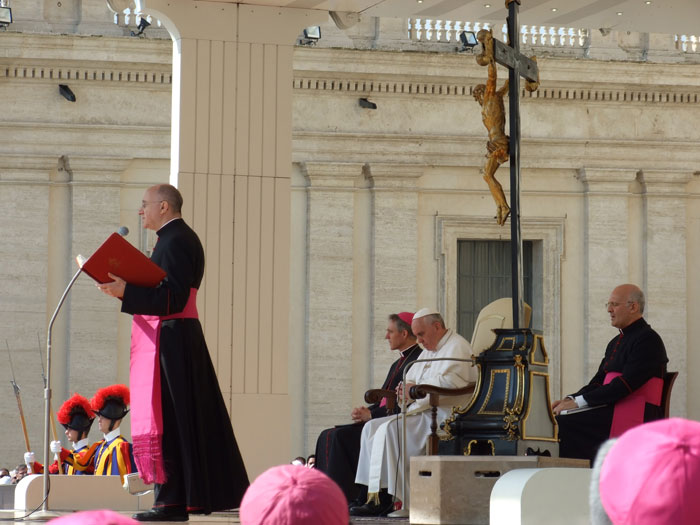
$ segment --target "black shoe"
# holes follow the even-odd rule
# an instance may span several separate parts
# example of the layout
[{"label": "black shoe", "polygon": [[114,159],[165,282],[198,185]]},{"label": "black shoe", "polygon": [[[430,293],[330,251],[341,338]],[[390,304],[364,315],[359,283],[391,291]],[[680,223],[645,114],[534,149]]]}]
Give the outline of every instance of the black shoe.
[{"label": "black shoe", "polygon": [[354,499],[350,501],[348,505],[348,509],[358,506],[364,505],[367,501],[367,487],[363,485],[354,484],[354,490],[350,493],[356,495]]},{"label": "black shoe", "polygon": [[154,508],[150,510],[132,515],[132,519],[143,522],[148,521],[173,522],[183,522],[188,521],[188,513],[179,508],[169,509],[166,507],[161,507],[157,508]]},{"label": "black shoe", "polygon": [[348,509],[350,510],[355,507],[359,507],[364,505],[366,501],[366,496],[364,497],[359,497],[348,504]]},{"label": "black shoe", "polygon": [[353,507],[349,510],[350,516],[385,516],[394,510],[393,502],[386,504],[378,504],[370,502],[360,506]]}]

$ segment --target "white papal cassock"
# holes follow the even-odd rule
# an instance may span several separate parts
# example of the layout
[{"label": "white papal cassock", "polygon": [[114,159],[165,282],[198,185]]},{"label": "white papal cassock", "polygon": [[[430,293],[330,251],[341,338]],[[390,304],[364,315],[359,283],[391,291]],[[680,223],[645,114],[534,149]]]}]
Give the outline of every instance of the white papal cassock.
[{"label": "white papal cassock", "polygon": [[[400,463],[401,435],[402,415],[368,420],[362,431],[360,456],[356,478],[356,483],[366,485],[370,494],[379,492],[380,488],[385,488],[407,507],[409,490],[407,477],[407,494],[403,494],[403,475]],[[406,383],[427,384],[445,388],[461,388],[476,380],[476,370],[469,362],[449,361],[417,363],[407,372]],[[406,441],[407,457],[423,454],[430,429],[429,396],[408,406],[406,422]],[[424,350],[417,359],[446,358],[470,359],[472,354],[471,346],[463,337],[450,329],[440,340],[435,351]],[[441,397],[438,409],[438,425],[450,415],[453,406],[465,406],[472,395],[456,397]],[[409,475],[409,464],[407,460],[405,475]]]}]

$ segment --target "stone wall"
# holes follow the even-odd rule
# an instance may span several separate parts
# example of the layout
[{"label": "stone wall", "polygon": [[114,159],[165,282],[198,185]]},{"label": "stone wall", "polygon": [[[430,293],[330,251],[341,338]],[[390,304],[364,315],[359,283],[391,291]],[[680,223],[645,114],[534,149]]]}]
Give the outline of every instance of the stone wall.
[{"label": "stone wall", "polygon": [[[290,333],[290,393],[294,400],[291,456],[311,453],[320,429],[347,421],[350,408],[361,403],[364,390],[379,383],[393,358],[383,338],[387,314],[426,305],[442,308],[450,325],[456,325],[456,240],[509,238],[509,230],[495,225],[493,201],[479,173],[485,152],[485,130],[471,90],[486,77],[470,53],[455,53],[453,44],[410,41],[404,20],[365,20],[342,33],[329,24],[316,48],[300,47],[295,50]],[[636,281],[648,292],[647,318],[665,339],[673,370],[681,371],[673,396],[673,413],[700,419],[697,388],[688,380],[700,367],[689,347],[696,337],[700,282],[691,268],[700,251],[698,193],[700,85],[697,54],[676,50],[673,36],[593,34],[583,47],[561,49],[534,45],[525,48],[538,55],[543,80],[538,92],[523,97],[522,208],[524,238],[536,241],[540,255],[542,324],[552,362],[553,396],[577,389],[598,365],[605,342],[615,335],[603,307],[614,284]],[[129,29],[100,22],[107,13],[101,0],[80,2],[80,20],[62,29],[45,24],[44,2],[26,2],[32,15],[23,21],[15,8],[16,26],[1,34],[0,93],[6,101],[0,145],[0,327],[11,348],[34,449],[43,442],[41,374],[37,336],[45,346],[47,321],[74,269],[73,256],[89,253],[120,224],[129,226],[131,242],[147,251],[154,240],[139,228],[136,213],[144,187],[169,178],[172,43],[161,33],[145,39],[126,38]],[[129,318],[118,313],[118,305],[95,291],[90,280],[81,276],[54,330],[54,406],[75,390],[90,397],[97,387],[128,378]],[[19,463],[23,446],[8,367],[2,366],[0,384],[8,385],[0,404],[3,427],[0,466]],[[68,84],[78,98],[74,104],[59,96],[58,84]],[[361,97],[378,104],[375,110],[359,107]],[[507,189],[507,166],[498,173]]]},{"label": "stone wall", "polygon": [[[393,358],[382,336],[388,313],[430,305],[442,309],[451,327],[456,325],[456,248],[458,239],[509,239],[510,230],[494,224],[495,206],[479,172],[485,152],[486,131],[481,124],[480,108],[471,95],[472,87],[485,81],[486,73],[469,53],[456,53],[454,44],[407,41],[404,21],[381,20],[377,24],[361,23],[345,33],[323,25],[323,37],[314,48],[299,48],[296,55],[294,159],[299,172],[294,184],[293,217],[302,217],[307,226],[305,242],[293,243],[292,274],[301,295],[294,307],[307,311],[304,327],[298,329],[290,350],[304,360],[306,412],[299,412],[305,423],[305,452],[311,452],[320,429],[347,421],[350,408],[362,402],[363,388],[378,385]],[[698,211],[698,132],[694,123],[700,111],[697,54],[678,51],[673,35],[603,35],[595,30],[580,48],[555,48],[527,43],[524,52],[537,52],[541,75],[541,89],[522,98],[522,237],[537,242],[544,278],[540,284],[545,340],[552,362],[552,393],[556,398],[577,389],[596,371],[607,341],[616,335],[603,306],[615,284],[637,282],[647,293],[646,318],[663,337],[670,359],[669,369],[681,371],[672,400],[672,414],[698,418],[700,414],[689,378],[699,365],[688,349],[695,332],[691,314],[699,297],[691,263],[699,245],[693,233]],[[376,110],[359,106],[361,97],[377,104]],[[508,166],[497,175],[508,188]],[[320,394],[333,388],[333,398]]]},{"label": "stone wall", "polygon": [[[137,212],[145,186],[168,179],[170,149],[171,45],[169,41],[8,32],[0,34],[3,55],[0,59],[0,96],[5,101],[0,144],[0,269],[0,331],[11,348],[16,380],[19,385],[32,448],[39,451],[43,445],[43,389],[40,358],[46,358],[47,323],[76,268],[75,255],[90,255],[108,235],[124,224],[131,230],[129,241],[146,250],[153,241],[140,227]],[[74,391],[91,398],[97,388],[116,382],[128,382],[128,352],[129,320],[118,313],[118,304],[96,291],[90,278],[80,276],[56,321],[52,333],[52,385],[54,410]],[[0,465],[11,467],[22,461],[23,441],[16,404],[10,384],[11,374],[4,347],[0,379],[3,387],[0,415],[3,425]],[[77,100],[72,103],[59,94],[59,84],[69,85]],[[15,6],[15,18],[19,18],[21,7]],[[123,427],[128,436],[128,423]]]}]

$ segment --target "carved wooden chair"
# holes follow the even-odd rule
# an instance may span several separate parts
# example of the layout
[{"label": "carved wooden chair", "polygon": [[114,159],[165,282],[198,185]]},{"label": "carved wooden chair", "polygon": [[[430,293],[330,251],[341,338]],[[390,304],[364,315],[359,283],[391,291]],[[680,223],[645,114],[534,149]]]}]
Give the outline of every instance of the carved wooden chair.
[{"label": "carved wooden chair", "polygon": [[671,392],[676,379],[678,375],[678,372],[670,372],[668,371],[665,373],[662,391],[661,404],[662,409],[663,407],[663,418],[666,419],[670,417],[670,406]]},{"label": "carved wooden chair", "polygon": [[[436,455],[438,450],[439,437],[437,434],[437,409],[439,405],[439,396],[458,396],[473,393],[475,386],[473,382],[462,388],[458,389],[448,389],[430,385],[416,385],[411,388],[410,394],[413,399],[421,399],[429,395],[429,400],[431,415],[431,433],[428,438],[426,449],[427,455]],[[396,391],[377,389],[370,389],[365,394],[365,401],[370,404],[380,402],[383,397],[387,399],[386,405],[388,414],[394,414],[397,401]]]}]

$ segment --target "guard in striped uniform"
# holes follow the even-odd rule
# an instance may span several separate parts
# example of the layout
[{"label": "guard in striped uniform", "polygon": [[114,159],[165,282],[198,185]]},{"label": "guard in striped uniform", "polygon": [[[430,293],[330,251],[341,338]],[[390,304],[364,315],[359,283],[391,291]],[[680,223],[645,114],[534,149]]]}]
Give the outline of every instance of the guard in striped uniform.
[{"label": "guard in striped uniform", "polygon": [[[63,403],[56,415],[59,422],[64,426],[66,436],[72,443],[72,450],[62,448],[60,441],[51,441],[51,451],[60,455],[63,474],[70,475],[77,475],[94,474],[94,455],[98,444],[89,447],[88,434],[95,417],[89,401],[83,396],[76,394]],[[49,469],[50,473],[58,473],[58,464],[56,461]]]},{"label": "guard in striped uniform", "polygon": [[120,423],[129,411],[128,407],[130,400],[129,388],[124,385],[111,385],[97,391],[91,402],[91,407],[98,417],[98,425],[100,430],[104,435],[104,439],[97,443],[94,461],[95,475],[119,475],[123,484],[125,474],[136,472],[136,466],[134,462],[132,446],[120,433]]}]

